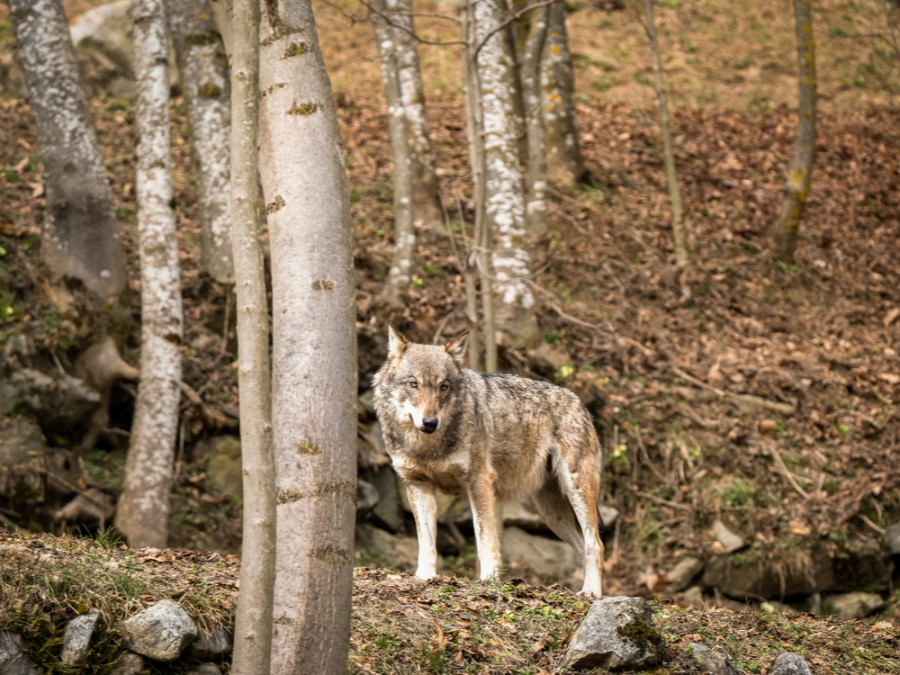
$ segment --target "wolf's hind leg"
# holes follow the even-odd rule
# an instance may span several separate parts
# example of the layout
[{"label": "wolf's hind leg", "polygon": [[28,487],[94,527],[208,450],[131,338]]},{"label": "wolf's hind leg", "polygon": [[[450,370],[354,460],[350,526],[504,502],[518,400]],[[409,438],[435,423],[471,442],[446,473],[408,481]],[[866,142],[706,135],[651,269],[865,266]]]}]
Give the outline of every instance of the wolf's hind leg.
[{"label": "wolf's hind leg", "polygon": [[418,547],[418,563],[415,576],[421,579],[429,579],[436,576],[437,555],[436,542],[437,506],[434,486],[425,484],[408,484],[407,493],[416,523]]},{"label": "wolf's hind leg", "polygon": [[580,526],[584,544],[585,575],[582,593],[598,598],[602,598],[602,566],[604,547],[599,535],[599,517],[597,508],[599,496],[599,479],[594,455],[580,457],[575,455],[561,462],[557,470],[563,487]]},{"label": "wolf's hind leg", "polygon": [[532,497],[532,502],[535,508],[546,524],[559,538],[568,543],[582,556],[584,551],[584,539],[574,511],[568,499],[561,489],[558,478],[554,475],[549,475],[545,483]]}]

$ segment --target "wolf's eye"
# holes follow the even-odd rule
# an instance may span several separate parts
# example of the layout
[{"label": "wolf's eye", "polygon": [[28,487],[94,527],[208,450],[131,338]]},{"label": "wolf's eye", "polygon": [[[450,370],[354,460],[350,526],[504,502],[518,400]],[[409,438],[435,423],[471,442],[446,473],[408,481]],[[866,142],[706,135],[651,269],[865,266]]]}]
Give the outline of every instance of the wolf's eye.
[{"label": "wolf's eye", "polygon": [[450,384],[447,382],[442,382],[440,386],[440,390],[443,391],[448,391],[450,388]]},{"label": "wolf's eye", "polygon": [[416,380],[411,380],[409,381],[408,382],[408,386],[411,388],[417,388],[418,384]]}]

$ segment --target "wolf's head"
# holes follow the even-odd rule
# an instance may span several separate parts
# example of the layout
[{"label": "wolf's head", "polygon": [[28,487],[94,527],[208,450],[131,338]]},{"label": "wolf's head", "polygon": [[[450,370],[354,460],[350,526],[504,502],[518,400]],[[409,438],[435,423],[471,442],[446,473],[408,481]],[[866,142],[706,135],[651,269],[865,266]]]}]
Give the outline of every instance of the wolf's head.
[{"label": "wolf's head", "polygon": [[389,344],[387,361],[376,377],[376,395],[402,416],[407,416],[419,431],[429,435],[436,432],[449,414],[459,393],[461,369],[467,340],[467,333],[441,346],[412,343],[391,325],[389,331]]}]

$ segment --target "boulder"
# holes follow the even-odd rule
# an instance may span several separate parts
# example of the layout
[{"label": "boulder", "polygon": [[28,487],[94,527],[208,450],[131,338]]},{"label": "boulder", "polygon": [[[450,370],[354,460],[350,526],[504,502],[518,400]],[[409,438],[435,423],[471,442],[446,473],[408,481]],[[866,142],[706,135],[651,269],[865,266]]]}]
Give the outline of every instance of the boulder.
[{"label": "boulder", "polygon": [[382,558],[393,566],[402,571],[412,572],[416,569],[418,561],[418,547],[417,540],[413,537],[394,535],[386,531],[368,524],[359,524],[356,529],[356,543]]},{"label": "boulder", "polygon": [[187,613],[176,603],[170,600],[161,600],[154,605],[124,621],[122,625],[123,639],[130,650],[159,662],[171,662],[178,658],[187,645],[198,636],[197,626]]},{"label": "boulder", "polygon": [[653,614],[649,603],[642,598],[630,597],[612,597],[595,601],[570,643],[561,663],[561,669],[570,668],[577,670],[600,668],[611,670],[644,670],[660,664],[665,656],[665,640],[653,627]]},{"label": "boulder", "polygon": [[132,652],[127,652],[119,658],[112,671],[111,675],[139,675],[144,671],[145,665],[144,659],[139,655]]},{"label": "boulder", "polygon": [[[526,580],[534,583],[571,582],[582,564],[582,557],[567,543],[545,537],[530,534],[517,527],[508,527],[503,530],[501,549],[505,564],[513,568],[517,565],[524,566],[533,573],[535,578]],[[519,570],[514,570],[516,574],[520,574]]]},{"label": "boulder", "polygon": [[832,596],[826,600],[831,604],[839,618],[846,620],[851,620],[864,618],[881,609],[885,604],[883,598],[877,594],[861,592],[851,592],[844,594]]}]

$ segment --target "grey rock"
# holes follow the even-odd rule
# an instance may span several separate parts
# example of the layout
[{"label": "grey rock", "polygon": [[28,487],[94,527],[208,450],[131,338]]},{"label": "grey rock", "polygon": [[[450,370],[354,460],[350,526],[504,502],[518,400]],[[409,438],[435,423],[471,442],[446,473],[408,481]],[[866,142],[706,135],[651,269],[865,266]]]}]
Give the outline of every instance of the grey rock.
[{"label": "grey rock", "polygon": [[410,572],[416,570],[418,557],[418,544],[414,537],[394,535],[386,531],[368,524],[359,524],[356,529],[356,543],[376,554],[400,570]]},{"label": "grey rock", "polygon": [[744,540],[738,535],[732,532],[721,520],[717,519],[713,523],[712,527],[717,539],[728,552],[732,553],[741,549],[746,545]]},{"label": "grey rock", "polygon": [[846,620],[861,619],[881,609],[884,605],[884,600],[880,595],[871,593],[859,592],[858,591],[829,597],[828,601],[834,608],[835,612],[839,618]]},{"label": "grey rock", "polygon": [[0,631],[0,672],[4,675],[38,675],[44,671],[32,663],[24,651],[24,639],[19,635],[9,631]]},{"label": "grey rock", "polygon": [[389,465],[375,470],[372,479],[372,483],[378,492],[379,499],[373,510],[373,514],[390,529],[395,532],[401,530],[403,526],[403,511],[400,496],[401,487],[396,473]]},{"label": "grey rock", "polygon": [[186,657],[200,661],[221,661],[232,651],[233,643],[231,636],[224,628],[218,627],[212,630],[201,630],[197,638],[191,642],[185,653]]},{"label": "grey rock", "polygon": [[505,564],[510,565],[518,564],[527,566],[537,577],[527,581],[542,583],[557,581],[570,582],[582,563],[582,558],[569,544],[537,535],[530,534],[519,528],[509,526],[503,530],[501,549]]},{"label": "grey rock", "polygon": [[688,556],[679,561],[672,570],[666,573],[666,578],[670,584],[670,588],[672,592],[679,592],[685,589],[690,585],[692,580],[702,571],[704,566],[701,560],[691,556]]},{"label": "grey rock", "polygon": [[697,664],[698,671],[705,675],[740,675],[740,671],[734,664],[729,655],[718,647],[714,649],[702,643],[693,643],[688,645],[692,652],[692,655]]},{"label": "grey rock", "polygon": [[664,656],[664,640],[653,627],[653,615],[649,603],[642,598],[624,597],[612,597],[595,601],[584,620],[577,630],[561,663],[561,668],[570,668],[578,670],[593,668],[604,668],[610,670],[643,670],[659,664]]},{"label": "grey rock", "polygon": [[217,490],[238,500],[243,498],[243,482],[241,447],[240,440],[234,436],[222,435],[210,439],[206,450],[207,454],[207,471],[210,482]]},{"label": "grey rock", "polygon": [[900,555],[900,523],[895,523],[887,526],[885,533],[889,552],[893,555]]},{"label": "grey rock", "polygon": [[70,426],[81,421],[100,404],[100,394],[79,379],[68,375],[60,375],[52,377],[32,368],[12,369],[5,373],[0,373],[0,414],[6,414],[18,405],[23,405],[35,413],[44,425]]},{"label": "grey rock", "polygon": [[810,668],[804,659],[799,655],[792,653],[781,653],[775,660],[769,674],[772,675],[812,675]]},{"label": "grey rock", "polygon": [[44,449],[46,442],[43,434],[38,426],[23,416],[15,418],[0,420],[0,467],[12,466],[26,462],[33,455],[37,455]]},{"label": "grey rock", "polygon": [[170,662],[178,658],[187,645],[198,636],[198,630],[193,620],[178,604],[170,600],[161,600],[156,604],[124,621],[122,625],[123,637],[128,648],[137,653],[157,661]]},{"label": "grey rock", "polygon": [[132,652],[127,652],[119,658],[111,675],[140,675],[145,666],[145,661],[141,656]]},{"label": "grey rock", "polygon": [[597,507],[602,523],[602,529],[606,531],[610,530],[616,523],[620,515],[619,511],[613,507],[601,505]]},{"label": "grey rock", "polygon": [[204,663],[186,672],[186,675],[221,675],[221,669],[216,664],[208,663]]},{"label": "grey rock", "polygon": [[360,477],[357,481],[357,500],[356,509],[358,514],[370,511],[376,506],[379,500],[379,494],[375,486]]},{"label": "grey rock", "polygon": [[89,653],[90,642],[95,626],[100,614],[96,609],[92,609],[88,613],[74,618],[67,623],[63,637],[63,646],[60,659],[64,664],[75,666],[85,664]]}]

